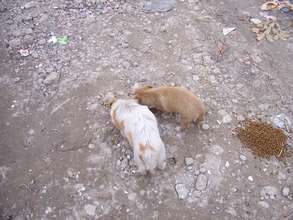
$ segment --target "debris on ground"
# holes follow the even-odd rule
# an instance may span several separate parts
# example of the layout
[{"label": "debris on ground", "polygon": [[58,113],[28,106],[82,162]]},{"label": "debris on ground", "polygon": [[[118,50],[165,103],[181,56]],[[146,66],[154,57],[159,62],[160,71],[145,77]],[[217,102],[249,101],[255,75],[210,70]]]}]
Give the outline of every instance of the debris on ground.
[{"label": "debris on ground", "polygon": [[20,49],[19,52],[22,57],[26,57],[30,55],[30,53],[28,49]]},{"label": "debris on ground", "polygon": [[185,157],[185,162],[186,166],[188,166],[193,165],[193,161],[194,163],[193,158],[188,158],[190,157],[186,158]]},{"label": "debris on ground", "polygon": [[57,37],[55,36],[51,36],[48,41],[48,43],[52,43],[53,44],[57,43]]},{"label": "debris on ground", "polygon": [[69,42],[69,37],[65,35],[66,36],[57,37],[57,43],[59,43],[61,45],[67,45]]},{"label": "debris on ground", "polygon": [[282,30],[281,31],[280,25],[276,22],[278,21],[268,20],[267,21],[254,25],[256,26],[252,28],[252,32],[256,33],[257,39],[259,41],[266,39],[271,42],[281,39],[282,40],[287,40],[288,36],[289,37],[288,33]]},{"label": "debris on ground", "polygon": [[248,120],[248,119],[243,122],[243,126],[239,129],[237,135],[241,142],[247,147],[251,149],[254,154],[261,157],[266,157],[275,156],[280,159],[286,155],[286,151],[287,137],[280,128],[275,128],[270,124],[263,122]]},{"label": "debris on ground", "polygon": [[272,120],[273,125],[279,128],[286,130],[288,132],[290,132],[291,128],[291,123],[290,119],[284,114],[282,113],[280,114],[279,114],[275,116],[271,117],[271,122]]},{"label": "debris on ground", "polygon": [[108,106],[112,104],[115,100],[116,99],[114,94],[111,92],[109,92],[104,96],[102,101],[104,106]]},{"label": "debris on ground", "polygon": [[273,9],[278,9],[285,12],[293,11],[293,4],[289,1],[269,1],[262,4],[261,9],[261,10],[266,11],[275,10]]},{"label": "debris on ground", "polygon": [[234,31],[235,29],[236,31],[236,27],[226,27],[228,28],[223,28],[223,35],[225,36]]},{"label": "debris on ground", "polygon": [[48,41],[48,43],[55,44],[57,43],[61,45],[67,45],[69,42],[69,37],[66,35],[58,37],[57,37],[53,35],[53,36],[50,37]]},{"label": "debris on ground", "polygon": [[166,12],[171,10],[175,8],[176,4],[176,0],[152,0],[148,1],[145,1],[143,6],[143,10],[146,12]]},{"label": "debris on ground", "polygon": [[180,183],[181,184],[176,184],[175,187],[175,189],[177,193],[179,199],[181,200],[186,199],[189,193],[189,191],[186,187],[185,185]]}]

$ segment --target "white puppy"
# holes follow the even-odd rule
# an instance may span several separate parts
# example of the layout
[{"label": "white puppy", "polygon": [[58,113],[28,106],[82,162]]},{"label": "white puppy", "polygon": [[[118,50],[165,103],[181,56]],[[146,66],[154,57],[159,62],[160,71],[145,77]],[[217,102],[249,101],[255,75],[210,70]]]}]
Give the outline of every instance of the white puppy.
[{"label": "white puppy", "polygon": [[112,104],[111,109],[111,116],[113,124],[119,129],[124,137],[126,137],[129,143],[134,149],[134,160],[138,167],[138,172],[145,174],[148,171],[153,172],[156,167],[164,170],[166,156],[165,147],[163,142],[160,136],[156,119],[152,112],[145,106],[138,104],[138,101],[134,99],[118,99]]}]

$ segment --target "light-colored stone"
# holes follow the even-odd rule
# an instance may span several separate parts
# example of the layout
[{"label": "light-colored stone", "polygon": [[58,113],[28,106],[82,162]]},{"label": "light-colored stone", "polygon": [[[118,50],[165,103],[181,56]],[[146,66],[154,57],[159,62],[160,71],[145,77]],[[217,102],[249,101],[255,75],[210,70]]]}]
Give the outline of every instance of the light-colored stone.
[{"label": "light-colored stone", "polygon": [[175,189],[177,193],[179,199],[182,200],[186,199],[189,193],[189,191],[184,184],[176,184],[175,187]]},{"label": "light-colored stone", "polygon": [[193,165],[194,161],[193,158],[185,158],[185,162],[186,166],[188,166]]},{"label": "light-colored stone", "polygon": [[209,129],[209,125],[207,124],[203,124],[202,127],[203,130],[208,130]]},{"label": "light-colored stone", "polygon": [[91,204],[86,204],[84,207],[86,214],[90,216],[94,216],[95,214],[96,206]]},{"label": "light-colored stone", "polygon": [[290,188],[288,187],[284,187],[282,190],[282,195],[285,197],[289,196],[290,192]]},{"label": "light-colored stone", "polygon": [[279,193],[278,194],[278,189],[276,187],[272,186],[268,185],[270,186],[266,186],[261,190],[260,195],[265,198],[268,199],[272,199],[272,200],[276,199]]},{"label": "light-colored stone", "polygon": [[240,156],[239,156],[242,161],[246,161],[247,160],[246,156],[245,156],[241,154]]},{"label": "light-colored stone", "polygon": [[205,190],[207,186],[208,180],[207,176],[203,174],[199,174],[197,178],[196,183],[195,185],[197,190],[201,191]]},{"label": "light-colored stone", "polygon": [[55,81],[56,83],[59,77],[59,74],[57,72],[53,72],[51,73],[45,78],[44,83],[44,84],[48,85],[54,83]]},{"label": "light-colored stone", "polygon": [[269,204],[265,201],[259,201],[258,204],[259,205],[263,207],[264,208],[269,208]]},{"label": "light-colored stone", "polygon": [[251,182],[253,182],[253,180],[254,180],[252,176],[248,176],[248,180]]}]

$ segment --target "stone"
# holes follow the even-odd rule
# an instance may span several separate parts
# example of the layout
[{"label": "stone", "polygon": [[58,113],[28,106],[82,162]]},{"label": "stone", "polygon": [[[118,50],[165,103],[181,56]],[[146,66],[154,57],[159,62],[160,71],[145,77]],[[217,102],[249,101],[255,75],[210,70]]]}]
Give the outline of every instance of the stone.
[{"label": "stone", "polygon": [[236,210],[232,207],[228,207],[225,211],[229,214],[235,217],[237,216],[237,214]]},{"label": "stone", "polygon": [[102,100],[104,105],[108,105],[112,104],[115,100],[115,96],[112,92],[108,92],[103,98],[103,100]]},{"label": "stone", "polygon": [[207,176],[203,174],[199,174],[197,178],[195,186],[198,191],[202,191],[205,190],[207,186],[208,180]]},{"label": "stone", "polygon": [[278,194],[278,189],[276,187],[272,186],[268,185],[270,186],[266,186],[261,190],[260,195],[265,198],[268,199],[269,199],[273,200],[277,198]]},{"label": "stone", "polygon": [[236,31],[236,27],[226,27],[228,28],[223,28],[223,32],[222,30],[224,36],[225,36],[234,31],[235,29]]},{"label": "stone", "polygon": [[269,208],[269,204],[265,201],[259,201],[258,204],[259,205],[263,207],[264,208]]},{"label": "stone", "polygon": [[186,199],[189,193],[189,191],[184,184],[176,184],[175,187],[175,189],[177,193],[178,198],[181,200],[182,200]]},{"label": "stone", "polygon": [[218,145],[212,145],[210,149],[210,151],[216,155],[220,155],[224,152],[223,148]]},{"label": "stone", "polygon": [[203,130],[208,130],[209,129],[209,125],[207,124],[203,124],[202,127]]},{"label": "stone", "polygon": [[198,81],[199,80],[199,76],[197,75],[193,75],[192,78],[194,81]]},{"label": "stone", "polygon": [[176,0],[153,0],[149,1],[145,1],[143,6],[143,10],[146,12],[166,12],[171,10],[175,8],[176,4]]},{"label": "stone", "polygon": [[232,117],[228,114],[224,116],[223,115],[222,122],[225,124],[230,123],[232,121]]},{"label": "stone", "polygon": [[252,176],[248,176],[248,180],[252,182],[253,182],[253,177]]},{"label": "stone", "polygon": [[84,207],[86,214],[90,216],[94,216],[95,214],[96,206],[91,204],[86,204]]},{"label": "stone", "polygon": [[259,24],[263,22],[259,19],[255,18],[251,18],[250,21],[250,22],[254,24]]},{"label": "stone", "polygon": [[290,193],[290,188],[288,187],[283,187],[282,191],[282,195],[285,197],[288,197]]},{"label": "stone", "polygon": [[51,72],[46,78],[44,81],[44,84],[49,85],[53,83],[58,81],[59,77],[59,74],[56,72]]},{"label": "stone", "polygon": [[193,158],[185,158],[185,162],[186,166],[190,166],[193,165],[194,161],[193,162]]},{"label": "stone", "polygon": [[239,157],[242,161],[246,161],[247,160],[246,156],[245,156],[241,154]]}]

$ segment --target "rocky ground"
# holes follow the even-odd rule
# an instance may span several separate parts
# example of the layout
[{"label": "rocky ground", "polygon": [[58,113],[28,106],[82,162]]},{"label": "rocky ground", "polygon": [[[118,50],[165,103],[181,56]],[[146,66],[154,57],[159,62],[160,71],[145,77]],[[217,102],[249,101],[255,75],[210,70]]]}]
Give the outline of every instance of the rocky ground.
[{"label": "rocky ground", "polygon": [[[234,128],[246,117],[258,118],[268,121],[282,113],[292,120],[293,114],[293,93],[292,60],[293,54],[292,13],[271,12],[278,18],[282,28],[290,34],[288,40],[270,42],[265,40],[258,42],[251,28],[250,18],[265,19],[266,14],[259,12],[262,1],[250,0],[246,1],[184,0],[178,1],[171,11],[158,13],[148,13],[143,10],[143,1],[127,0],[92,1],[88,0],[32,0],[0,0],[0,90],[1,94],[0,111],[0,219],[6,220],[41,219],[201,219],[293,219],[293,156],[280,161],[275,158],[266,159],[258,158],[245,148],[233,134]],[[110,91],[121,97],[126,97],[135,83],[183,85],[199,95],[209,108],[208,114],[201,126],[182,131],[178,129],[178,119],[173,115],[156,112],[162,138],[166,145],[168,164],[166,170],[148,178],[136,174],[132,158],[132,149],[111,123],[108,109],[102,105],[103,96]],[[68,35],[68,42],[55,42],[57,37]],[[224,36],[223,28],[237,27],[234,31]],[[292,143],[292,134],[288,129],[289,142]]]}]

